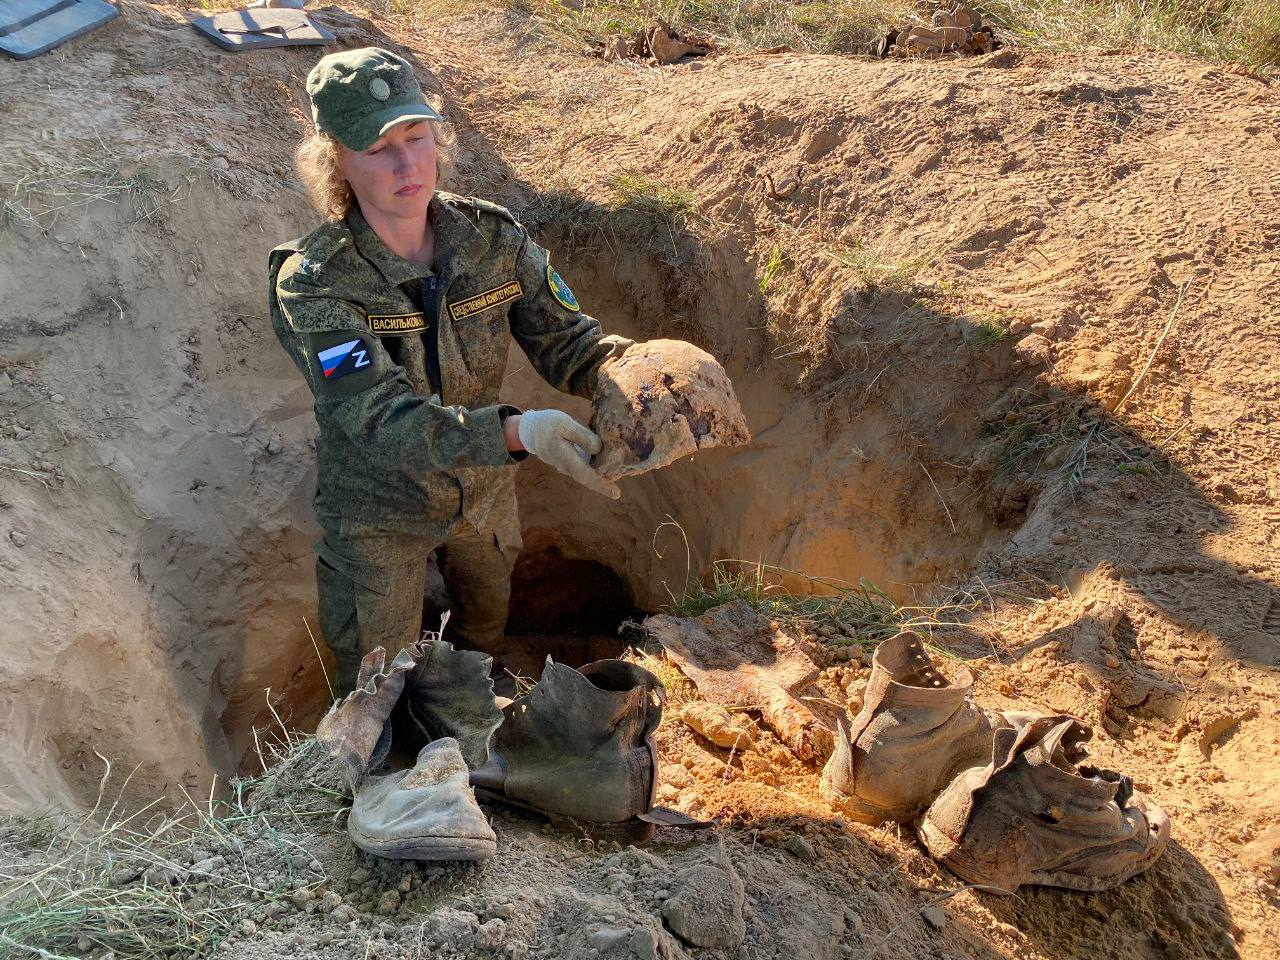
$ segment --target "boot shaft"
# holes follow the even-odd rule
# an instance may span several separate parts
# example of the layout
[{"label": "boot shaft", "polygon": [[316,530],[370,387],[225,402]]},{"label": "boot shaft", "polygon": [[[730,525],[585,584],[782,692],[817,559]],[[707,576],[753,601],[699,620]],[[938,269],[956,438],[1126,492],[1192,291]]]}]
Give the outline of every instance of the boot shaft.
[{"label": "boot shaft", "polygon": [[578,670],[548,660],[541,679],[527,694],[503,708],[503,722],[495,738],[496,759],[474,782],[493,790],[500,786],[507,798],[543,812],[600,823],[613,823],[633,819],[652,809],[656,791],[656,749],[652,736],[661,720],[665,691],[657,677],[636,665],[617,660],[597,661]]}]

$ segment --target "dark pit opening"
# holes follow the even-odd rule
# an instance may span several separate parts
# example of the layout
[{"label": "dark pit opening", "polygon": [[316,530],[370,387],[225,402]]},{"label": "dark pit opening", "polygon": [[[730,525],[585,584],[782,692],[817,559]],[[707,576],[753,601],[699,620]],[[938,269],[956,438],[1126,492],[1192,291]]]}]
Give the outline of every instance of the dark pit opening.
[{"label": "dark pit opening", "polygon": [[[552,545],[522,552],[513,569],[509,619],[503,648],[492,652],[504,668],[524,678],[538,679],[547,656],[575,668],[597,660],[619,657],[628,646],[618,635],[619,626],[627,620],[645,616],[620,576],[607,565],[584,559],[565,556],[559,547]],[[437,623],[443,607],[428,600],[424,624]]]},{"label": "dark pit opening", "polygon": [[510,668],[530,677],[538,677],[547,656],[576,668],[592,661],[620,656],[627,646],[618,636],[618,628],[625,620],[643,616],[626,584],[613,569],[596,561],[566,556],[555,544],[522,553],[513,569],[511,602],[506,638],[510,646],[507,657]]}]

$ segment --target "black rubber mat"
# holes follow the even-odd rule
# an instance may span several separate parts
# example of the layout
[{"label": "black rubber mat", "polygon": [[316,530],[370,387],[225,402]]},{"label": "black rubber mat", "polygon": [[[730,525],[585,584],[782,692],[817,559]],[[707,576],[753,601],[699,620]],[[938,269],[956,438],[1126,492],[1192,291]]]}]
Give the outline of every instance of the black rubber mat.
[{"label": "black rubber mat", "polygon": [[27,59],[37,56],[118,16],[120,10],[104,0],[0,0],[0,50],[15,59]]},{"label": "black rubber mat", "polygon": [[232,51],[301,45],[306,46],[324,45],[335,40],[334,35],[311,20],[304,11],[284,8],[278,9],[259,8],[231,12],[192,20],[192,26],[219,46]]}]

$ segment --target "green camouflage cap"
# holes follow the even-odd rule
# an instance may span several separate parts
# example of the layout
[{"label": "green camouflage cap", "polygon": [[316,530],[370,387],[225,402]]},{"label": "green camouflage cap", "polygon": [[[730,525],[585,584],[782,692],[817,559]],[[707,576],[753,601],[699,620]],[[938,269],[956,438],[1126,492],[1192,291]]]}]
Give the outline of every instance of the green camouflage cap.
[{"label": "green camouflage cap", "polygon": [[427,104],[411,65],[401,57],[381,48],[368,47],[326,55],[320,60],[308,75],[306,87],[312,103],[313,120],[318,131],[333,137],[351,150],[365,150],[397,123],[424,120],[442,120],[440,114]]}]

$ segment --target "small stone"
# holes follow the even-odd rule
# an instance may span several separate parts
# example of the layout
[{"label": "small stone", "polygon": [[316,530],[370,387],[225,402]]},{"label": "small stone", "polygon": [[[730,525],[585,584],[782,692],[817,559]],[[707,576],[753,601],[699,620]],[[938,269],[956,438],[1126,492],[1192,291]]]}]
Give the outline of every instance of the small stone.
[{"label": "small stone", "polygon": [[810,861],[816,858],[816,851],[810,842],[800,834],[792,834],[784,843],[785,849],[801,860]]},{"label": "small stone", "polygon": [[5,372],[0,372],[0,394],[8,392],[11,388],[13,384],[13,380],[7,371]]},{"label": "small stone", "polygon": [[1116,656],[1108,654],[1104,661],[1107,668],[1111,669],[1115,669],[1119,667],[1120,662]]},{"label": "small stone", "polygon": [[61,404],[65,402],[65,398],[63,395],[55,393],[50,396],[50,401],[55,404]]},{"label": "small stone", "polygon": [[1050,362],[1052,353],[1051,342],[1045,337],[1039,334],[1031,333],[1021,339],[1014,348],[1018,356],[1027,364],[1031,366],[1045,365]]},{"label": "small stone", "polygon": [[361,867],[356,869],[351,873],[349,878],[350,882],[353,886],[357,886],[362,885],[370,879],[371,875],[370,871],[366,868]]},{"label": "small stone", "polygon": [[20,548],[26,545],[28,538],[24,532],[15,529],[9,532],[9,538],[14,545]]},{"label": "small stone", "polygon": [[947,921],[947,916],[942,907],[936,904],[930,904],[920,911],[922,917],[926,923],[936,931],[941,931],[945,928]]},{"label": "small stone", "polygon": [[245,936],[254,936],[257,932],[258,928],[256,923],[253,920],[245,918],[240,925],[240,932]]},{"label": "small stone", "polygon": [[265,445],[265,450],[268,455],[278,455],[283,449],[283,440],[278,436],[272,436],[267,441]]}]

